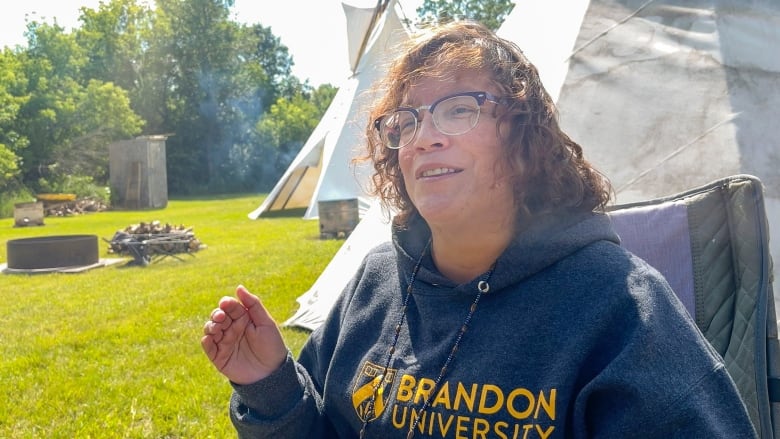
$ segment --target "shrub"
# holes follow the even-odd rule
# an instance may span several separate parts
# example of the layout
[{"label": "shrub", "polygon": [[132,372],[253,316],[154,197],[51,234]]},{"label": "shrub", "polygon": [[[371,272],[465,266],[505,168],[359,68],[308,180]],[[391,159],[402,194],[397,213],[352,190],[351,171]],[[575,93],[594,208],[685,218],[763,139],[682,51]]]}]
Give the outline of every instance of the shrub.
[{"label": "shrub", "polygon": [[8,218],[13,217],[14,207],[15,203],[29,202],[34,201],[35,197],[30,191],[25,188],[18,188],[13,190],[0,192],[0,218]]},{"label": "shrub", "polygon": [[69,193],[76,194],[77,199],[88,198],[97,200],[107,204],[111,201],[108,187],[97,185],[92,176],[75,176],[65,175],[50,180],[40,179],[38,183],[41,193]]}]

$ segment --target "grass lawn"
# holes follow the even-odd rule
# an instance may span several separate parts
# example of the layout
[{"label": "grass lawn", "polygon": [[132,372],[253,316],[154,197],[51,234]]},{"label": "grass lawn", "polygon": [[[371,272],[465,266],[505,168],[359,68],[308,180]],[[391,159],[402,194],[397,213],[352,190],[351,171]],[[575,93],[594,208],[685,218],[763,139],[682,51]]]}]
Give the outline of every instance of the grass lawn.
[{"label": "grass lawn", "polygon": [[[232,295],[239,282],[260,296],[280,323],[297,309],[296,298],[308,289],[344,241],[319,239],[318,222],[299,219],[301,215],[251,220],[246,215],[263,201],[258,195],[191,200],[171,200],[167,208],[158,210],[104,212],[64,218],[46,217],[44,226],[15,228],[12,218],[0,218],[0,262],[6,262],[6,241],[17,238],[77,234],[98,235],[101,257],[117,257],[108,253],[108,242],[116,231],[136,222],[156,220],[193,227],[195,236],[208,247],[181,261],[168,257],[146,267],[115,265],[78,274],[0,275],[0,380],[5,390],[0,402],[0,438],[222,438],[235,436],[226,411],[231,387],[203,355],[199,343],[203,324],[221,296]],[[300,330],[284,328],[284,336],[296,354],[308,334]]]}]

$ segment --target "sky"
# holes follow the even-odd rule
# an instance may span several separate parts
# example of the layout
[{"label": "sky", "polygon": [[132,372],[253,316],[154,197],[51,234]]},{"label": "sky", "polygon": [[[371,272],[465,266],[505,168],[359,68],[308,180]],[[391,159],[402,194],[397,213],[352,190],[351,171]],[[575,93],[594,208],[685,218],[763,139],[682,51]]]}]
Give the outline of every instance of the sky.
[{"label": "sky", "polygon": [[[251,24],[258,23],[270,28],[288,49],[294,60],[293,74],[303,81],[308,79],[310,84],[316,86],[325,83],[339,85],[348,74],[348,64],[346,28],[346,21],[340,0],[285,0],[279,1],[259,0],[236,0],[232,9],[235,21]],[[26,18],[51,23],[56,18],[57,23],[68,31],[79,26],[79,10],[82,6],[97,9],[101,0],[0,0],[0,47],[26,44],[24,33],[26,29]],[[407,16],[414,17],[416,8],[423,0],[398,0]],[[350,5],[371,6],[376,5],[376,0],[349,0]]]}]

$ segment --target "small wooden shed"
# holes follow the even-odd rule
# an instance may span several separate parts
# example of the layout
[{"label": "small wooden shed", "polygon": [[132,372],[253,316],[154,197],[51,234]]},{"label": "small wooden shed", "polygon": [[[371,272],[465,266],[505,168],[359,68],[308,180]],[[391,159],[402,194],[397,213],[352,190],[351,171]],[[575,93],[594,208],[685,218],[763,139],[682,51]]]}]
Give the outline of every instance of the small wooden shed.
[{"label": "small wooden shed", "polygon": [[321,201],[318,202],[318,212],[320,224],[320,239],[326,239],[337,238],[342,239],[350,235],[357,225],[360,220],[359,215],[359,205],[357,197],[352,199]]},{"label": "small wooden shed", "polygon": [[163,135],[140,136],[134,139],[115,142],[109,145],[109,163],[110,185],[112,193],[112,205],[116,208],[134,209],[163,208],[167,206],[168,197],[165,142],[168,136]]}]

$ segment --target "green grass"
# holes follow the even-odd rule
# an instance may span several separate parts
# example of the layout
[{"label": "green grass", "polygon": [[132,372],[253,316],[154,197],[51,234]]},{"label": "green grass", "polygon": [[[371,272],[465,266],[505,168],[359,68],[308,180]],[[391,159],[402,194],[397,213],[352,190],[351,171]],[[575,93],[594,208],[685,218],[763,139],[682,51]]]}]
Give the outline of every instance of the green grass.
[{"label": "green grass", "polygon": [[[145,267],[115,265],[77,274],[0,275],[0,378],[5,396],[0,399],[0,438],[218,438],[235,436],[226,411],[231,388],[205,357],[199,344],[203,324],[221,296],[233,295],[237,284],[241,283],[260,296],[279,323],[292,315],[297,307],[295,299],[309,288],[343,241],[318,239],[318,221],[300,220],[300,215],[251,221],[245,216],[263,200],[256,195],[197,200],[172,200],[164,210],[102,212],[66,218],[46,217],[44,227],[14,228],[12,218],[0,218],[0,262],[7,261],[6,242],[11,239],[39,236],[90,234],[99,236],[100,257],[114,257],[103,238],[110,239],[116,231],[136,222],[153,220],[190,226],[207,248],[181,261],[169,257]],[[296,354],[309,333],[284,327],[284,337]]]}]

